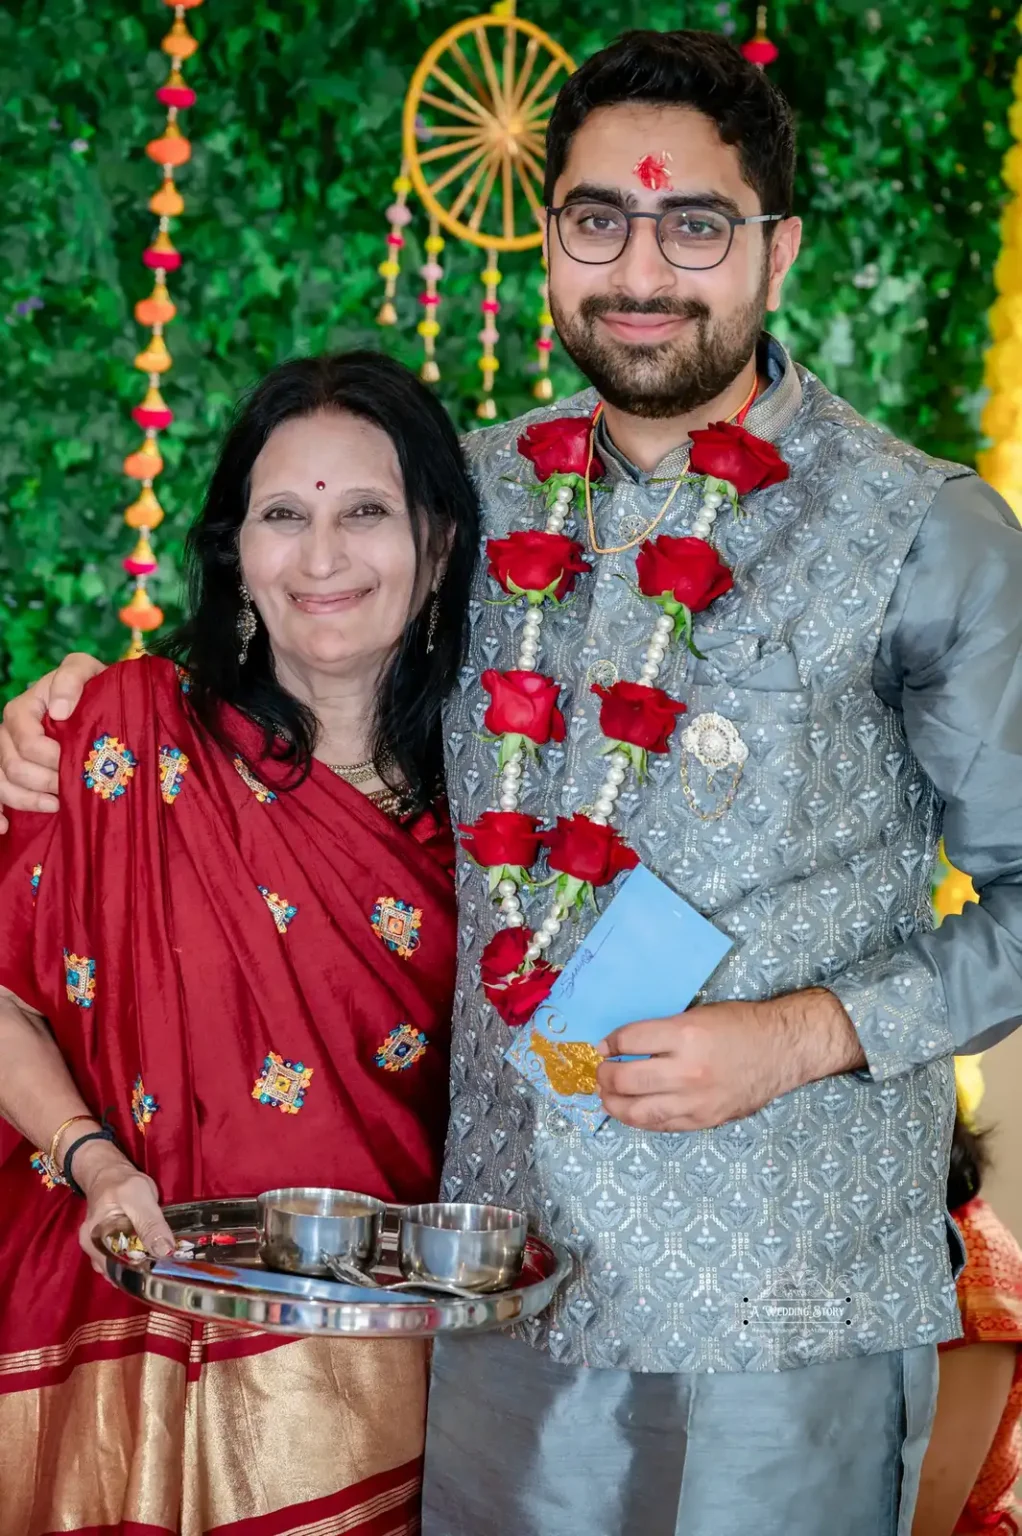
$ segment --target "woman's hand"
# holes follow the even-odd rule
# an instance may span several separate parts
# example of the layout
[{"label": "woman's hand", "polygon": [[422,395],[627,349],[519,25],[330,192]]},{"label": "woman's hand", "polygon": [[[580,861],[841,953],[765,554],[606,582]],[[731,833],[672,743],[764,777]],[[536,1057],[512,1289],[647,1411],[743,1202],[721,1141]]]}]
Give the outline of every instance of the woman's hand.
[{"label": "woman's hand", "polygon": [[151,1179],[139,1170],[110,1142],[98,1141],[88,1143],[76,1154],[72,1172],[87,1198],[86,1215],[79,1232],[79,1241],[97,1273],[105,1273],[104,1261],[93,1248],[92,1235],[97,1228],[113,1230],[124,1227],[126,1218],[149,1254],[158,1257],[167,1256],[175,1250],[175,1238],[160,1209],[157,1187]]},{"label": "woman's hand", "polygon": [[[32,812],[53,813],[57,808],[59,745],[45,734],[43,722],[47,714],[54,720],[64,720],[73,713],[86,683],[105,669],[104,664],[84,653],[72,653],[64,659],[57,670],[48,674],[6,705],[0,727],[0,807]],[[8,830],[8,823],[0,808],[0,834]]]}]

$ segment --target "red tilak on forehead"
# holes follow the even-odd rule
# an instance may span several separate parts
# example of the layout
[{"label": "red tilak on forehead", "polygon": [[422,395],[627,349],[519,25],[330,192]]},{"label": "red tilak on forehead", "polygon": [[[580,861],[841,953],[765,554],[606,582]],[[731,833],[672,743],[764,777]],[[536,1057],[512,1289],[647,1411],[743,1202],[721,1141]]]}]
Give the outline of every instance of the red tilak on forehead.
[{"label": "red tilak on forehead", "polygon": [[672,190],[672,183],[666,164],[672,159],[668,151],[658,155],[648,154],[640,159],[633,168],[633,173],[645,188],[651,191]]}]

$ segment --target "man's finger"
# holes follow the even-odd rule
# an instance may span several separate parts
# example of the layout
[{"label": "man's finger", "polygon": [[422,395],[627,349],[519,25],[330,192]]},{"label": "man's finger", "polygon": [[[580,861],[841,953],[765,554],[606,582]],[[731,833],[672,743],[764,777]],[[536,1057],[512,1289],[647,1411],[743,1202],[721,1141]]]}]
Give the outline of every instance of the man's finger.
[{"label": "man's finger", "polygon": [[48,694],[48,712],[53,720],[65,720],[72,714],[78,703],[85,685],[95,676],[105,670],[105,665],[86,653],[73,653],[64,659],[55,673],[42,682],[49,683]]},{"label": "man's finger", "polygon": [[638,1021],[613,1030],[596,1048],[605,1056],[650,1055],[662,1054],[677,1048],[679,1041],[679,1015],[670,1018]]},{"label": "man's finger", "polygon": [[598,1092],[605,1101],[607,1096],[632,1097],[668,1092],[675,1093],[684,1086],[683,1067],[677,1056],[661,1056],[633,1062],[606,1061],[598,1068],[596,1076]]},{"label": "man's finger", "polygon": [[657,1132],[673,1132],[690,1131],[705,1128],[706,1122],[700,1117],[685,1111],[677,1095],[667,1094],[654,1094],[636,1098],[613,1096],[603,1098],[603,1107],[613,1119],[636,1128]]},{"label": "man's finger", "polygon": [[[59,807],[59,802],[52,796],[21,788],[10,780],[0,771],[0,806],[15,810],[35,812],[55,812]],[[8,824],[5,816],[1,830],[6,831]]]},{"label": "man's finger", "polygon": [[[12,785],[15,790],[27,794],[36,795],[56,794],[59,788],[59,773],[53,768],[41,766],[36,762],[23,757],[16,757],[12,759],[0,759],[6,783]],[[5,795],[5,803],[15,804],[14,800],[8,801]],[[57,743],[51,741],[49,745],[56,748]],[[22,810],[27,807],[19,806]]]}]

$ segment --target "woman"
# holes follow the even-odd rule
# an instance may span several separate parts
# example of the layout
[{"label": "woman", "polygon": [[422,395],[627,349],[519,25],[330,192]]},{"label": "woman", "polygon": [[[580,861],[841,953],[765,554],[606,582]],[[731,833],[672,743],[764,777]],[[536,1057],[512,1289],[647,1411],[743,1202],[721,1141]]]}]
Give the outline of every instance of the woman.
[{"label": "woman", "polygon": [[982,1137],[969,1128],[960,1110],[955,1126],[948,1186],[948,1204],[965,1240],[968,1260],[956,1284],[965,1337],[940,1349],[940,1378],[936,1415],[923,1468],[913,1536],[1018,1536],[1022,1525],[1014,1489],[1022,1472],[1022,1255],[1018,1243],[979,1193],[987,1159]]},{"label": "woman", "polygon": [[468,583],[477,542],[477,505],[451,424],[431,395],[400,366],[368,353],[292,362],[273,370],[242,407],[226,440],[190,544],[191,615],[162,658],[119,664],[94,681],[61,737],[61,809],[56,817],[15,813],[0,849],[0,1111],[23,1138],[0,1170],[0,1525],[5,1536],[66,1532],[410,1532],[415,1529],[427,1375],[424,1346],[414,1341],[285,1341],[148,1311],[94,1275],[82,1245],[99,1222],[126,1215],[153,1253],[169,1252],[172,1237],[158,1205],[299,1184],[352,1188],[398,1202],[432,1197],[437,1187],[447,1107],[447,1038],[454,957],[450,832],[440,805],[439,707],[462,659]]}]

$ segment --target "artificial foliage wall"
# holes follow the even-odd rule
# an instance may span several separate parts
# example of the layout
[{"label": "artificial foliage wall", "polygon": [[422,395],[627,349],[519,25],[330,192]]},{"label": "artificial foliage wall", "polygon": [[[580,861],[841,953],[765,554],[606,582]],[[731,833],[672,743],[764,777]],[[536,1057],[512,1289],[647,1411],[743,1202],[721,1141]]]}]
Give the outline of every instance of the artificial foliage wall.
[{"label": "artificial foliage wall", "polygon": [[[173,16],[158,0],[19,0],[0,9],[0,696],[17,691],[72,647],[118,656],[128,636],[115,614],[130,592],[120,563],[131,542],[121,514],[134,493],[120,466],[139,438],[129,414],[145,387],[131,363],[144,338],[131,311],[152,285],[139,260],[156,223],[145,208],[155,180],[143,150],[165,117],[152,94],[167,74],[159,43]],[[409,226],[397,330],[377,329],[386,208],[400,157],[401,96],[418,57],[444,28],[484,6],[458,0],[209,0],[187,19],[202,45],[187,73],[199,99],[185,116],[194,156],[178,178],[188,206],[173,235],[184,261],[172,284],[179,312],[169,335],[175,362],[165,392],[177,419],[159,442],[168,467],[158,486],[167,515],[158,535],[161,569],[153,594],[173,620],[182,534],[197,507],[229,405],[269,364],[298,353],[360,345],[383,346],[417,364],[422,214]],[[768,30],[782,52],[771,71],[796,106],[801,126],[800,206],[807,240],[777,330],[808,365],[865,412],[935,453],[971,462],[979,443],[980,382],[998,234],[1010,83],[1019,45],[1013,12],[991,9],[988,0],[907,0],[870,6],[855,0],[778,0]],[[756,6],[731,0],[616,0],[567,6],[560,0],[519,0],[519,12],[548,29],[578,61],[629,26],[704,27],[749,37]],[[480,260],[448,243],[439,359],[442,397],[463,425],[474,425]],[[538,304],[535,253],[502,257],[500,410],[507,415],[529,408]],[[551,374],[561,394],[579,382],[555,349]]]}]

